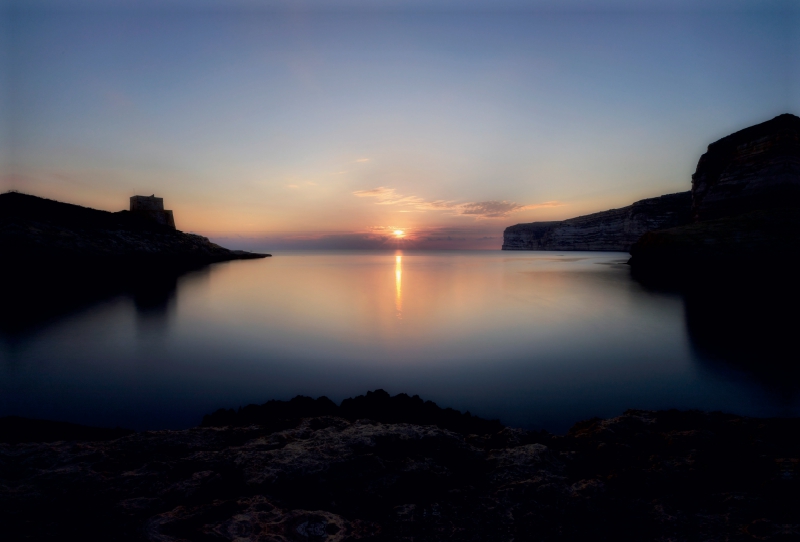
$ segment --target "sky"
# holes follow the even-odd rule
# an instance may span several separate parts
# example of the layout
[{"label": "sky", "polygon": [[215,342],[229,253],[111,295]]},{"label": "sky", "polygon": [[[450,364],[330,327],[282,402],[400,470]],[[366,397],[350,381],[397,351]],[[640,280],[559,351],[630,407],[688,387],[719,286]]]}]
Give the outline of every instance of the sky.
[{"label": "sky", "polygon": [[500,249],[503,228],[516,223],[562,219],[624,206],[638,199],[687,190],[698,159],[711,141],[784,112],[800,114],[800,8],[790,1],[512,0],[364,0],[268,1],[7,0],[0,12],[0,188],[112,211],[126,209],[131,194],[158,195],[174,211],[178,229],[199,233],[230,247],[270,250],[297,248],[371,248]]}]

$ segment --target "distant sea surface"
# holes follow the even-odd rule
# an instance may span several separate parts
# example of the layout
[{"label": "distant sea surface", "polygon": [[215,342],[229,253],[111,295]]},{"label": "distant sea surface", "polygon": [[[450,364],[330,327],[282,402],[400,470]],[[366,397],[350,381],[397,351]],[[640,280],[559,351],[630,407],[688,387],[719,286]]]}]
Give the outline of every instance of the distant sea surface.
[{"label": "distant sea surface", "polygon": [[800,381],[796,372],[758,357],[759,341],[773,342],[781,337],[751,337],[747,353],[726,343],[738,340],[712,325],[715,318],[731,318],[729,308],[717,314],[715,302],[694,299],[681,293],[648,289],[631,278],[624,253],[492,252],[396,252],[278,252],[270,259],[217,264],[179,277],[162,290],[112,296],[33,326],[0,334],[0,414],[140,429],[184,428],[197,425],[204,413],[298,395],[327,396],[336,401],[382,387],[392,394],[403,392],[513,426],[563,432],[580,419],[615,416],[630,408],[719,410],[754,416],[800,416]]}]

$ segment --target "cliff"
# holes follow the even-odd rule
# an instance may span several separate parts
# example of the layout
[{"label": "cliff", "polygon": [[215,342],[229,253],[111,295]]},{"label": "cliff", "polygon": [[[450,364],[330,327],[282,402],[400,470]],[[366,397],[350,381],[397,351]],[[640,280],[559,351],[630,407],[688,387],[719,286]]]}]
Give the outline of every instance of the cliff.
[{"label": "cliff", "polygon": [[682,192],[638,201],[629,206],[556,222],[536,222],[511,226],[504,231],[503,250],[554,250],[627,251],[645,233],[651,230],[674,227],[688,222],[690,218],[691,200],[691,192]]},{"label": "cliff", "polygon": [[712,541],[793,538],[800,501],[798,419],[753,419],[718,413],[629,411],[617,418],[579,422],[564,436],[506,428],[464,435],[438,426],[327,416],[301,418],[281,430],[267,425],[207,427],[178,431],[145,432],[103,439],[0,444],[0,521],[9,539],[149,540],[163,542],[185,540],[289,541],[400,540],[430,541],[571,540],[695,540]]},{"label": "cliff", "polygon": [[22,265],[27,262],[44,260],[61,265],[96,264],[111,264],[143,266],[191,266],[238,259],[264,258],[268,255],[229,250],[210,242],[207,238],[178,231],[168,225],[162,225],[134,212],[122,211],[114,213],[92,209],[14,192],[0,194],[0,252],[7,261]]},{"label": "cliff", "polygon": [[692,177],[692,204],[693,222],[684,226],[649,232],[632,246],[630,263],[635,273],[644,278],[697,281],[702,275],[723,277],[732,273],[745,274],[755,272],[787,276],[800,260],[800,118],[785,113],[769,121],[742,130],[709,145],[708,150],[700,159],[695,173]]},{"label": "cliff", "polygon": [[[690,279],[695,282],[701,279],[700,272],[715,274],[725,268],[728,275],[737,275],[755,273],[770,275],[773,279],[789,278],[800,257],[800,209],[774,209],[755,211],[736,216],[698,222],[675,228],[648,232],[630,248],[631,258],[629,262],[637,277],[676,280]],[[718,280],[725,278],[718,275]]]},{"label": "cliff", "polygon": [[692,179],[692,212],[694,221],[700,221],[738,215],[751,211],[800,206],[800,118],[790,114],[784,114],[763,123],[749,127],[710,144],[706,153],[701,156]]}]

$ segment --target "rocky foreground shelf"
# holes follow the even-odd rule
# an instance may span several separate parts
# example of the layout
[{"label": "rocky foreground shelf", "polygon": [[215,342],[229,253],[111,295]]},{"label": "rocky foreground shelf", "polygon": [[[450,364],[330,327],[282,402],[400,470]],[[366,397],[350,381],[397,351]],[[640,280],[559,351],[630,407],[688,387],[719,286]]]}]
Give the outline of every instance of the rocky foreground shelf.
[{"label": "rocky foreground shelf", "polygon": [[[342,404],[337,416],[295,417],[299,411],[287,403],[275,404],[252,414],[272,412],[278,417],[257,425],[237,425],[248,417],[227,411],[231,426],[99,436],[114,440],[0,443],[0,522],[11,539],[156,540],[318,541],[375,540],[795,540],[800,534],[800,421],[796,419],[756,419],[718,413],[631,410],[614,419],[581,421],[563,436],[501,427],[484,419],[481,433],[466,433],[431,425],[347,418]],[[384,391],[372,393],[372,403],[387,407],[373,417],[398,416]],[[454,421],[463,431],[471,418],[450,414],[440,418],[442,426]],[[425,405],[421,400],[404,396],[394,404]],[[300,399],[295,406],[316,408],[312,399]],[[368,397],[350,408],[368,407]]]}]

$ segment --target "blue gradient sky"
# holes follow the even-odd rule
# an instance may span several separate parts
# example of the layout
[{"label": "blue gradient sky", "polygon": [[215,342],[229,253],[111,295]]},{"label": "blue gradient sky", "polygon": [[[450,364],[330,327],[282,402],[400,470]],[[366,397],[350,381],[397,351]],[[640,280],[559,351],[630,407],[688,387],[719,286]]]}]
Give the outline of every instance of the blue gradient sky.
[{"label": "blue gradient sky", "polygon": [[785,112],[800,113],[800,13],[792,2],[388,2],[55,2],[36,0],[6,5],[0,23],[3,161],[3,188],[110,210],[125,209],[129,195],[157,193],[175,212],[178,226],[239,247],[382,247],[389,229],[406,229],[405,247],[499,248],[503,227],[519,222],[559,219],[625,205],[640,198],[689,189],[690,175],[707,144],[731,132]]}]

